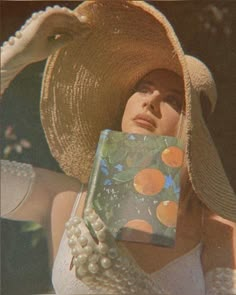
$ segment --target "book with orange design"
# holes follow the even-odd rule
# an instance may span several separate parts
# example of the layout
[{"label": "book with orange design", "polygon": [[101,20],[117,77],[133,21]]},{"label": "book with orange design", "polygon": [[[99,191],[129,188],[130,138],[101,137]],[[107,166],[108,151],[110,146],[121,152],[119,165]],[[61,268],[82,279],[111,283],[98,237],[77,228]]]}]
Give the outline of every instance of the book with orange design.
[{"label": "book with orange design", "polygon": [[86,207],[93,207],[96,212],[104,222],[111,233],[116,239],[155,244],[160,246],[173,247],[175,240],[177,215],[180,190],[180,172],[184,155],[182,143],[176,137],[132,134],[115,131],[105,130],[101,132],[88,189]]}]

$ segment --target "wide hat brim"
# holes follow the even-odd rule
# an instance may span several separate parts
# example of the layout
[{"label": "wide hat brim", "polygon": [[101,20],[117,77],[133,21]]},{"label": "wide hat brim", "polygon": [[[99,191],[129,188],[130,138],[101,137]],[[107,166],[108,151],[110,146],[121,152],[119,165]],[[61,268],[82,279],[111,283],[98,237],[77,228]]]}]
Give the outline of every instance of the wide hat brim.
[{"label": "wide hat brim", "polygon": [[99,1],[87,1],[78,6],[73,12],[78,15],[83,15],[87,17],[90,27],[89,33],[76,39],[67,46],[59,50],[48,59],[44,74],[41,97],[41,120],[51,152],[66,174],[77,178],[84,182],[88,181],[98,140],[101,130],[106,129],[120,130],[120,124],[122,115],[126,102],[138,80],[147,73],[158,68],[171,70],[183,77],[185,90],[186,118],[186,158],[188,170],[193,187],[200,199],[211,209],[223,217],[236,221],[236,198],[226,176],[221,162],[214,144],[201,114],[200,96],[203,91],[213,103],[216,95],[214,82],[211,75],[205,66],[196,59],[185,56],[173,29],[165,17],[153,7],[142,1],[109,1],[101,0]]}]

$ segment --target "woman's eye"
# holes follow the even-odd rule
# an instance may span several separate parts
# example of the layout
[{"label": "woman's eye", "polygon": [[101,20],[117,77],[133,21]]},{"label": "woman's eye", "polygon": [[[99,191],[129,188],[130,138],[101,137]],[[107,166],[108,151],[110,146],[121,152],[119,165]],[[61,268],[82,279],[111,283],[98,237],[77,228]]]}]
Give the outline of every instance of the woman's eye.
[{"label": "woman's eye", "polygon": [[174,95],[169,95],[165,97],[165,102],[166,102],[177,111],[180,112],[182,109],[182,100],[178,97]]}]

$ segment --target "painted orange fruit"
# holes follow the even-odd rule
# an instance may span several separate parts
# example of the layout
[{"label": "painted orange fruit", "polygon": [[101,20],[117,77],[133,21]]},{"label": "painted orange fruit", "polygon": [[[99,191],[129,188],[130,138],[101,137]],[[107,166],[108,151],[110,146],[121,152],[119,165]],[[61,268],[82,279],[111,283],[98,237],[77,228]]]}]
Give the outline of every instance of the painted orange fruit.
[{"label": "painted orange fruit", "polygon": [[147,221],[139,219],[136,219],[128,221],[122,229],[121,234],[121,236],[120,236],[122,240],[133,241],[147,243],[151,243],[153,231],[151,224],[150,225]]},{"label": "painted orange fruit", "polygon": [[156,211],[156,215],[160,222],[166,226],[169,227],[175,227],[176,225],[177,219],[178,205],[176,202],[172,201],[163,201],[157,206]]},{"label": "painted orange fruit", "polygon": [[171,167],[177,168],[182,166],[184,155],[184,151],[179,148],[175,146],[172,146],[167,148],[162,152],[161,157],[163,162],[167,165]]},{"label": "painted orange fruit", "polygon": [[137,192],[141,194],[150,196],[159,193],[162,189],[165,183],[165,178],[163,174],[160,170],[152,168],[147,168],[140,171],[135,175],[133,185]]},{"label": "painted orange fruit", "polygon": [[147,221],[139,219],[134,219],[129,221],[125,224],[125,226],[124,227],[137,230],[140,231],[151,234],[153,233],[153,230],[151,224],[150,225]]}]

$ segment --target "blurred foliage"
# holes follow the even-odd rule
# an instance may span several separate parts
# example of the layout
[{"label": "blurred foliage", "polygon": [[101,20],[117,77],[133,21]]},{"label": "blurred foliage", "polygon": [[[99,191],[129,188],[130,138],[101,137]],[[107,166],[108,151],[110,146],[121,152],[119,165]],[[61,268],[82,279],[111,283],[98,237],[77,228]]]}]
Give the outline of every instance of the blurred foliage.
[{"label": "blurred foliage", "polygon": [[[42,167],[58,171],[60,170],[57,164],[51,156],[46,142],[40,122],[39,113],[39,98],[42,73],[44,67],[44,63],[40,63],[30,66],[18,75],[4,94],[4,99],[1,105],[1,153],[3,158],[20,162],[30,163],[36,166]],[[11,295],[16,294],[27,294],[46,293],[51,287],[51,271],[49,267],[47,239],[44,229],[38,224],[31,222],[19,222],[1,219],[1,238],[2,242],[1,259],[2,263],[1,288],[1,294]]]},{"label": "blurred foliage", "polygon": [[1,278],[1,294],[12,295],[18,294],[20,295],[42,293],[46,293],[50,285],[50,271],[48,265],[48,252],[46,239],[44,230],[38,227],[32,228],[36,225],[31,222],[22,222],[2,220],[1,241],[2,239],[1,260],[2,267]]},{"label": "blurred foliage", "polygon": [[[210,68],[214,74],[218,88],[219,97],[227,97],[227,104],[224,99],[219,101],[216,111],[210,122],[210,127],[213,137],[216,142],[226,170],[232,185],[236,188],[235,178],[233,178],[234,165],[233,156],[235,160],[236,144],[232,138],[236,138],[235,133],[235,119],[236,101],[232,96],[235,90],[235,67],[232,66],[235,61],[235,35],[236,5],[235,1],[156,1],[152,3],[165,14],[172,24],[186,53],[194,55],[204,61]],[[50,154],[41,126],[39,112],[39,101],[42,76],[45,62],[29,65],[21,74],[19,74],[4,94],[4,98],[1,104],[1,153],[4,158],[32,164],[41,167],[59,171],[59,167]],[[31,222],[18,222],[2,220],[2,228],[1,232],[2,244],[1,258],[2,264],[2,289],[1,295],[45,293],[50,286],[50,270],[48,264],[48,252],[45,232],[41,227]],[[2,9],[3,36],[12,35],[30,14],[51,4],[50,2],[38,1],[19,2],[16,7],[16,1],[3,1]],[[59,2],[60,5],[65,5],[71,8],[77,6],[78,2]],[[224,117],[224,124],[216,120],[224,113],[228,115]]]}]

